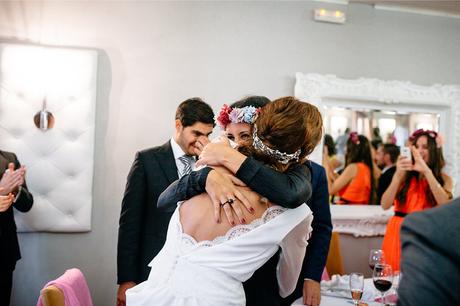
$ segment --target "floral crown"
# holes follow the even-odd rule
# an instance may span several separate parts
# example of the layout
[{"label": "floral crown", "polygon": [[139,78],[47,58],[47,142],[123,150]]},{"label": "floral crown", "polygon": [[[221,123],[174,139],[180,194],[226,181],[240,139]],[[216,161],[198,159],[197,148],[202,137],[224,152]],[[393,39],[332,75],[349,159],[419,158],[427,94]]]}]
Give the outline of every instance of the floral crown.
[{"label": "floral crown", "polygon": [[419,130],[414,131],[410,137],[409,138],[409,139],[412,143],[416,139],[422,135],[425,135],[435,140],[437,148],[441,148],[444,142],[444,140],[443,136],[435,131],[431,130],[417,129]]},{"label": "floral crown", "polygon": [[261,108],[257,108],[253,106],[248,106],[241,108],[233,108],[224,103],[216,119],[216,123],[223,129],[230,123],[245,123],[253,125],[255,122],[258,116],[261,111]]},{"label": "floral crown", "polygon": [[349,136],[349,137],[351,140],[353,144],[358,145],[360,144],[359,136],[357,132],[351,132]]},{"label": "floral crown", "polygon": [[286,164],[292,160],[298,161],[301,151],[301,149],[299,149],[293,153],[290,154],[273,149],[265,145],[260,139],[257,134],[257,127],[258,126],[254,125],[253,138],[253,147],[257,150],[262,152],[265,154],[274,158],[279,162],[283,164]]}]

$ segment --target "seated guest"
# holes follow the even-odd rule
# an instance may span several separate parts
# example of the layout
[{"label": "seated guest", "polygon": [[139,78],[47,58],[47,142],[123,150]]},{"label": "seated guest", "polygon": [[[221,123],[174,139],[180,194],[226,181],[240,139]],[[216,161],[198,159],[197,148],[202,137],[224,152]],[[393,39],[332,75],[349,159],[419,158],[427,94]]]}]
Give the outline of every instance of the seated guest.
[{"label": "seated guest", "polygon": [[429,305],[460,305],[460,292],[459,288],[460,282],[460,250],[458,238],[460,231],[460,197],[448,204],[441,207],[409,215],[405,219],[401,227],[402,259],[401,265],[404,275],[401,280],[398,291],[398,305],[408,306]]},{"label": "seated guest", "polygon": [[394,174],[396,170],[396,162],[398,157],[400,153],[399,147],[393,144],[383,144],[378,147],[377,152],[377,165],[382,168],[382,171],[378,182],[377,195],[377,203],[380,203],[383,194],[390,184]]},{"label": "seated guest", "polygon": [[323,155],[323,164],[326,170],[328,181],[329,195],[340,195],[339,204],[364,204],[375,203],[376,170],[372,161],[370,145],[368,140],[365,136],[352,132],[347,142],[345,160],[345,170],[338,176],[332,174],[331,167],[327,160]]},{"label": "seated guest", "polygon": [[389,220],[383,242],[382,248],[385,254],[385,259],[387,263],[391,265],[394,271],[400,270],[400,255],[401,251],[400,236],[400,228],[405,216],[413,212],[420,211],[444,204],[452,199],[453,181],[446,173],[442,172],[445,162],[443,156],[441,139],[435,131],[425,130],[420,129],[414,132],[410,138],[411,144],[412,159],[401,155],[398,159],[394,176],[389,186],[382,196],[381,205],[383,209],[388,209],[394,204],[395,215]]}]

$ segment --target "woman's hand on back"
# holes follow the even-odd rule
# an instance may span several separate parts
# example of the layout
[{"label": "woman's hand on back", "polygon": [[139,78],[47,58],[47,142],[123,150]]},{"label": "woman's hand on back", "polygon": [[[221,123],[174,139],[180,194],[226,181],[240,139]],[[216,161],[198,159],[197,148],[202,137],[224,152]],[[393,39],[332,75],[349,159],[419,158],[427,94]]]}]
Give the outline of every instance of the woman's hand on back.
[{"label": "woman's hand on back", "polygon": [[[206,191],[211,198],[214,206],[214,217],[216,222],[220,223],[221,208],[223,208],[227,219],[231,225],[235,225],[237,223],[246,223],[244,216],[243,209],[245,209],[251,213],[255,212],[248,199],[235,186],[246,186],[243,182],[234,176],[228,173],[222,173],[212,169],[208,175],[206,182]],[[235,222],[234,218],[233,211],[239,220]]]}]

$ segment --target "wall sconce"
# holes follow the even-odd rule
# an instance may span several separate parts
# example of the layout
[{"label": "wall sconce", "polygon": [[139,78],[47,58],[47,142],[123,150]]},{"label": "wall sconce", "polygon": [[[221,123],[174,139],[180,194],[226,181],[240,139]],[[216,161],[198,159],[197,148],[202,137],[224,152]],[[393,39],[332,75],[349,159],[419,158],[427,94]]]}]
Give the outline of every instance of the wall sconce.
[{"label": "wall sconce", "polygon": [[343,11],[338,10],[314,9],[314,20],[316,21],[332,23],[340,24],[344,24],[346,20],[346,15]]},{"label": "wall sconce", "polygon": [[46,131],[53,128],[54,126],[55,121],[54,117],[52,113],[46,110],[46,99],[43,100],[42,110],[41,110],[35,114],[34,119],[34,123],[37,128],[43,131]]}]

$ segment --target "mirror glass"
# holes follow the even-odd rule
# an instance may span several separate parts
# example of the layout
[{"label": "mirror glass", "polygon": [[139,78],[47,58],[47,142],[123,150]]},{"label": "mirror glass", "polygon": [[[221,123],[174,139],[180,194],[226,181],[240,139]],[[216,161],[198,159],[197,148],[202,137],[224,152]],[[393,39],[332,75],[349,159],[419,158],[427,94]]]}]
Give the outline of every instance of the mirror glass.
[{"label": "mirror glass", "polygon": [[324,108],[324,123],[325,133],[331,135],[334,140],[344,133],[347,128],[360,134],[365,135],[368,139],[373,140],[379,139],[382,143],[393,143],[399,146],[404,146],[410,132],[419,129],[426,129],[439,131],[440,113],[400,111],[383,110],[364,108],[360,108],[329,106],[324,107]]}]

